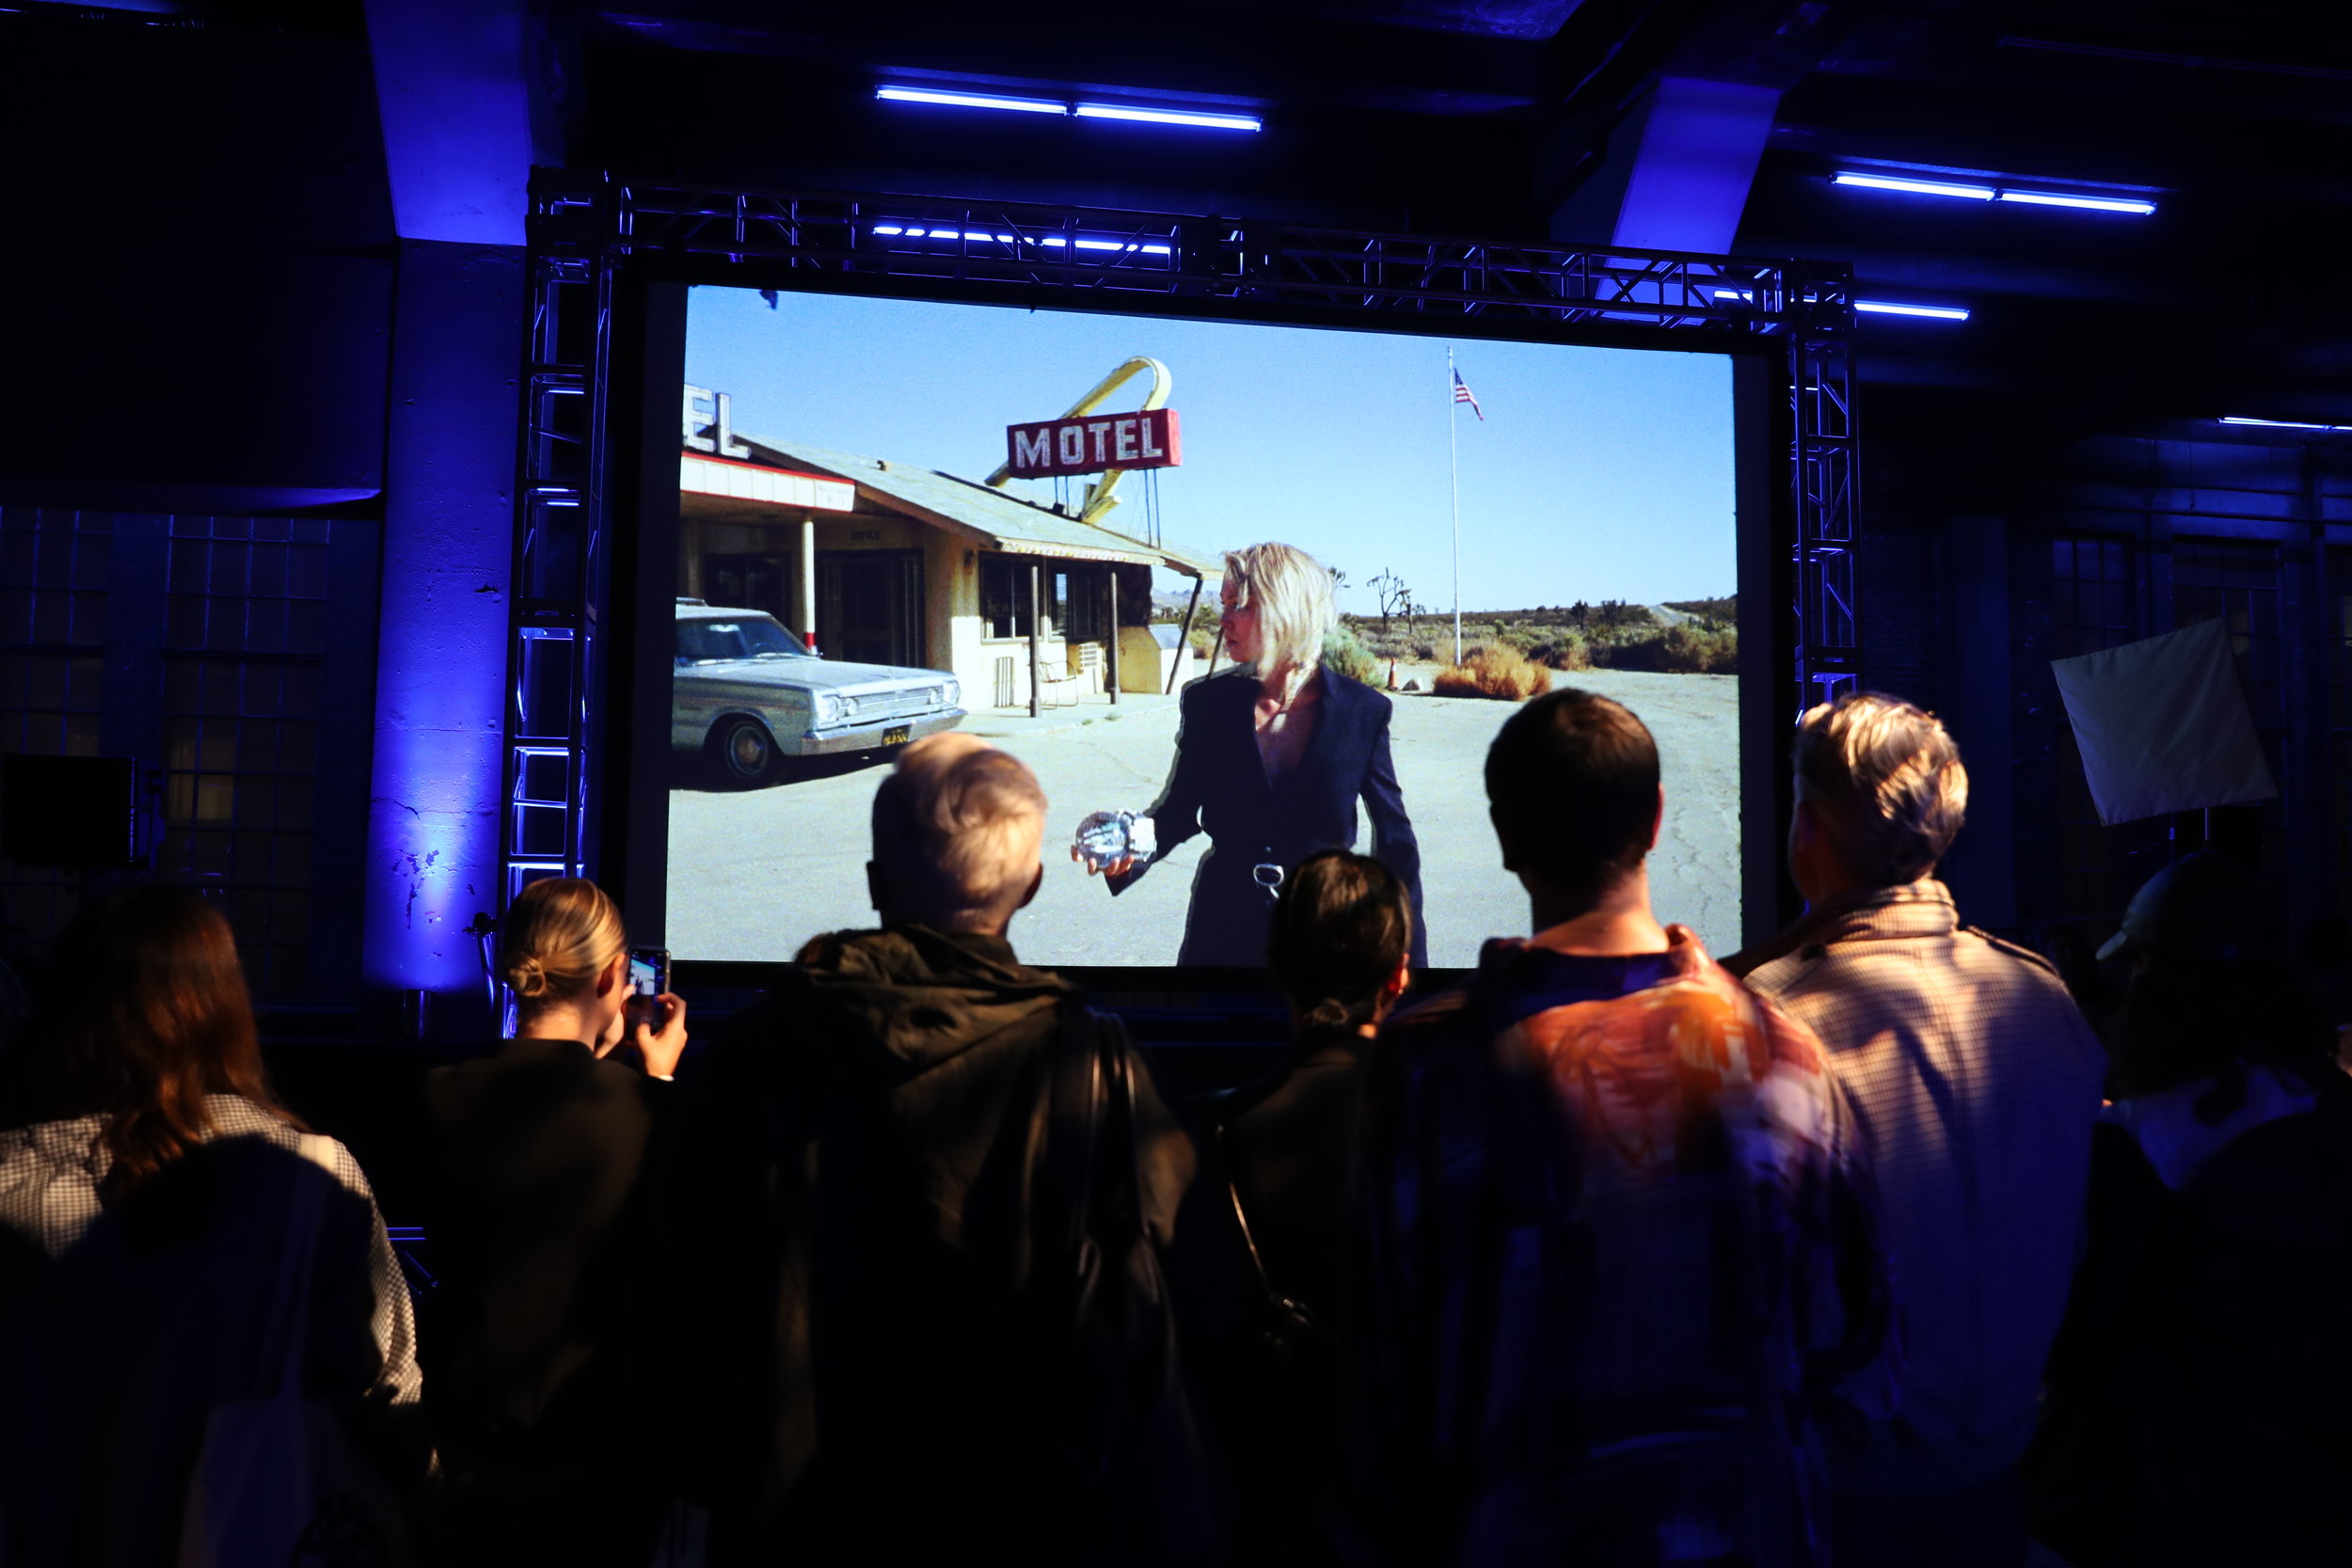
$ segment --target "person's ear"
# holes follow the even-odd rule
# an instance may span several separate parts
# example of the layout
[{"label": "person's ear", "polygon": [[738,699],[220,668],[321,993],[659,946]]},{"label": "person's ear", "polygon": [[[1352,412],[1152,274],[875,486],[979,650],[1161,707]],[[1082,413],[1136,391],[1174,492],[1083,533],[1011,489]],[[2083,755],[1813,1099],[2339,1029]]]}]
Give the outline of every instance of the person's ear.
[{"label": "person's ear", "polygon": [[606,997],[622,983],[628,960],[628,953],[624,949],[616,954],[599,972],[596,979],[595,993],[599,999]]},{"label": "person's ear", "polygon": [[1508,873],[1517,874],[1520,868],[1513,835],[1505,826],[1499,812],[1490,805],[1488,816],[1502,854],[1502,868]]},{"label": "person's ear", "polygon": [[889,907],[888,890],[885,879],[878,862],[870,860],[864,864],[871,907],[878,912],[886,911]]},{"label": "person's ear", "polygon": [[1026,908],[1036,898],[1041,888],[1044,871],[1041,860],[1034,871],[1029,882],[1015,909]]},{"label": "person's ear", "polygon": [[1381,995],[1384,1002],[1390,1002],[1402,995],[1409,985],[1411,976],[1409,952],[1400,957],[1395,970],[1383,984]]}]

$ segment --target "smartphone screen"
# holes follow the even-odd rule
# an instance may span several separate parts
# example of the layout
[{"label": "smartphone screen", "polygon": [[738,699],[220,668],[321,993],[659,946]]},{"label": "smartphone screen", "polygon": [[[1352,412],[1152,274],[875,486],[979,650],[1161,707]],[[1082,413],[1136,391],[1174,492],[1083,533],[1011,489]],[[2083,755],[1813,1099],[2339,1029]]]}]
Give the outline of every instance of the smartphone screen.
[{"label": "smartphone screen", "polygon": [[664,950],[642,949],[630,951],[628,968],[630,990],[638,995],[650,998],[665,992],[668,987],[669,954]]}]

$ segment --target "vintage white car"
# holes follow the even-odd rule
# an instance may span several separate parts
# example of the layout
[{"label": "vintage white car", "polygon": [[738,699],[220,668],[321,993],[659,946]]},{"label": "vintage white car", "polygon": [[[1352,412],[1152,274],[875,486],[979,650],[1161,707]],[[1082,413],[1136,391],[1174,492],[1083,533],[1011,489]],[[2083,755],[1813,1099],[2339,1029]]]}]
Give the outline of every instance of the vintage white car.
[{"label": "vintage white car", "polygon": [[673,748],[705,752],[724,778],[746,784],[770,777],[779,757],[796,758],[883,750],[952,728],[965,717],[959,681],[946,672],[833,661],[817,657],[796,635],[761,610],[713,607],[695,599],[676,602],[673,717]]}]

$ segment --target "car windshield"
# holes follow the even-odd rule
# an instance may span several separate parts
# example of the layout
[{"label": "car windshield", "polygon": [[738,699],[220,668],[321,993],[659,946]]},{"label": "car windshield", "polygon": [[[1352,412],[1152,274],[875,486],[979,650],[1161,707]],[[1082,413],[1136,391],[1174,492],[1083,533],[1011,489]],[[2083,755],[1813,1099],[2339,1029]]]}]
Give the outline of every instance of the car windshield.
[{"label": "car windshield", "polygon": [[813,657],[808,649],[794,634],[768,616],[749,616],[727,619],[700,619],[681,621],[676,625],[676,658],[683,663],[758,657]]}]

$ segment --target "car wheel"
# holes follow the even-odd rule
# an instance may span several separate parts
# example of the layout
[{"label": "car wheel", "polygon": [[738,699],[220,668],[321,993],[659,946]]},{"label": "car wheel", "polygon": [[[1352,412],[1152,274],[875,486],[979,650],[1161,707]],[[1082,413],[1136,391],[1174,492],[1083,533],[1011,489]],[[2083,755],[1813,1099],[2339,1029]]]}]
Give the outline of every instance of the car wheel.
[{"label": "car wheel", "polygon": [[739,717],[723,721],[713,729],[709,742],[711,756],[722,779],[745,787],[764,782],[774,769],[777,750],[767,729],[756,720]]}]

